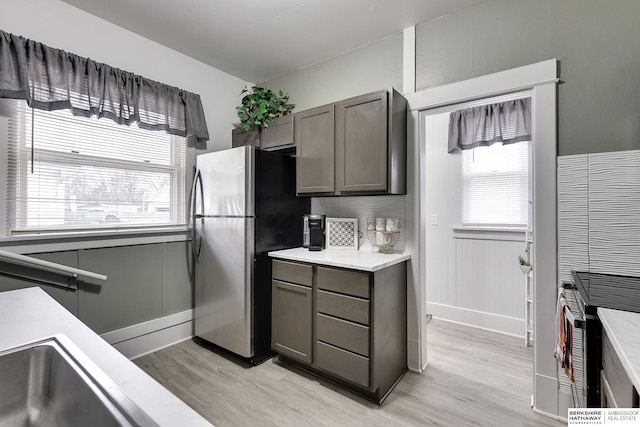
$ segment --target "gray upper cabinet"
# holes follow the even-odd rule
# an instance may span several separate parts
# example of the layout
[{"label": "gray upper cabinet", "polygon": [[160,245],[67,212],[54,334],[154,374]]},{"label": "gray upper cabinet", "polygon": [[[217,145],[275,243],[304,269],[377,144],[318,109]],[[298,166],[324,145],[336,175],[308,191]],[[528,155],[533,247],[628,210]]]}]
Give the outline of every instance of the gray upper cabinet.
[{"label": "gray upper cabinet", "polygon": [[335,193],[335,138],[334,134],[335,114],[335,106],[331,104],[295,114],[295,140],[297,148],[297,193],[301,195],[321,193],[331,194]]},{"label": "gray upper cabinet", "polygon": [[261,130],[259,126],[253,126],[247,131],[241,128],[237,128],[232,130],[232,146],[233,148],[241,146],[251,145],[260,148],[260,136]]},{"label": "gray upper cabinet", "polygon": [[[334,195],[406,194],[406,101],[402,95],[392,89],[375,92],[341,101],[331,105],[297,113],[295,140],[298,147],[298,194]],[[334,106],[334,125],[331,131],[323,126],[322,133],[310,126],[302,132],[299,128],[302,122],[298,117],[308,119],[321,111],[328,115],[330,106]],[[309,181],[323,184],[309,185]],[[329,120],[325,119],[324,125],[328,126]],[[326,166],[326,161],[331,161],[330,167]],[[329,185],[334,179],[336,185]],[[331,153],[333,158],[328,158]]]},{"label": "gray upper cabinet", "polygon": [[293,131],[294,127],[294,122],[293,115],[289,114],[289,115],[279,117],[273,120],[269,125],[269,126],[262,129],[260,144],[260,148],[265,149],[273,149],[293,145],[294,141],[294,135]]},{"label": "gray upper cabinet", "polygon": [[232,132],[232,147],[251,145],[266,150],[273,150],[288,149],[294,147],[294,116],[291,114],[275,118],[267,127],[253,126],[248,132],[241,128],[234,129]]},{"label": "gray upper cabinet", "polygon": [[336,166],[337,188],[338,192],[387,191],[387,91],[382,91],[349,99],[336,104]]}]

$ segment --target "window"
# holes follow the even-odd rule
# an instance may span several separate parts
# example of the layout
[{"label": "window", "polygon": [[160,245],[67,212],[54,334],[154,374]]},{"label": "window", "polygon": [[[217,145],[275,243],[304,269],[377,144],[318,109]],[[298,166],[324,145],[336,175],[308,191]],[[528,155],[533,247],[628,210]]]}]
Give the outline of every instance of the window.
[{"label": "window", "polygon": [[7,229],[11,234],[47,231],[134,228],[156,226],[178,226],[186,224],[186,141],[183,137],[169,135],[165,132],[140,129],[135,124],[131,126],[119,125],[111,120],[73,116],[68,110],[46,111],[29,108],[24,101],[11,101],[13,106],[8,123],[7,184]]},{"label": "window", "polygon": [[467,225],[527,226],[528,222],[529,176],[529,142],[520,142],[514,144],[504,145],[497,143],[488,147],[484,146],[462,151],[463,211],[462,224]]}]

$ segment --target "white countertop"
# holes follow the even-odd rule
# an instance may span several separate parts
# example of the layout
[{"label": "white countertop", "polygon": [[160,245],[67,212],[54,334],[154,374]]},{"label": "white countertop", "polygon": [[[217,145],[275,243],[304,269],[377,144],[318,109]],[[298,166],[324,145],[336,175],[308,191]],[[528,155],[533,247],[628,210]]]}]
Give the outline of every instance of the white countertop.
[{"label": "white countertop", "polygon": [[0,331],[0,351],[48,338],[56,334],[64,334],[104,372],[121,389],[124,394],[157,423],[162,426],[212,426],[206,420],[115,349],[38,287],[33,287],[12,291],[0,292]]},{"label": "white countertop", "polygon": [[400,253],[385,254],[379,253],[373,253],[369,250],[333,250],[311,251],[305,248],[295,248],[269,252],[268,255],[274,258],[311,263],[371,272],[377,271],[408,260],[412,257],[408,254]]},{"label": "white countertop", "polygon": [[636,313],[618,310],[603,308],[598,308],[598,316],[614,348],[622,363],[626,372],[636,389],[640,391],[640,313]]}]

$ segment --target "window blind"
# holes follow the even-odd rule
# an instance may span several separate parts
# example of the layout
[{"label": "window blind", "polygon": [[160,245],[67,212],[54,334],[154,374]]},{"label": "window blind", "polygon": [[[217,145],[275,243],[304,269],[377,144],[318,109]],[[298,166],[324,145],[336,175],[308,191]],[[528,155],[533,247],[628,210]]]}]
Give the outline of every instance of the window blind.
[{"label": "window blind", "polygon": [[100,229],[117,229],[127,227],[173,226],[186,225],[186,138],[159,131],[141,129],[136,125],[124,126],[108,120],[74,116],[67,110],[46,111],[29,108],[24,101],[15,101],[15,111],[9,121],[9,145],[7,166],[8,198],[8,229],[13,233],[44,231]]},{"label": "window blind", "polygon": [[529,202],[529,141],[506,145],[495,144],[462,151],[463,205],[462,225],[527,226],[528,222]]}]

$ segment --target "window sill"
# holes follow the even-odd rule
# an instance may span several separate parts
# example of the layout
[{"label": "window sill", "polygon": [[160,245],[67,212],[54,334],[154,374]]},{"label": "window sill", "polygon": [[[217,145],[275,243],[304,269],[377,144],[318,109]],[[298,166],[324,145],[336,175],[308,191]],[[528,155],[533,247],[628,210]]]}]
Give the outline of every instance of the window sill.
[{"label": "window sill", "polygon": [[159,243],[190,241],[189,228],[185,227],[178,228],[125,230],[119,231],[100,231],[36,234],[25,234],[8,237],[0,238],[0,248],[20,254],[24,254],[78,250]]},{"label": "window sill", "polygon": [[453,239],[491,240],[525,242],[527,229],[518,227],[479,226],[471,226],[459,225],[453,227]]}]

